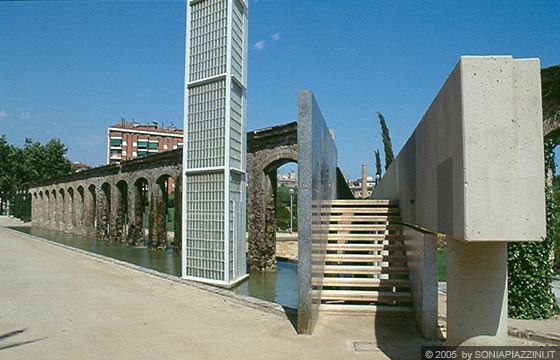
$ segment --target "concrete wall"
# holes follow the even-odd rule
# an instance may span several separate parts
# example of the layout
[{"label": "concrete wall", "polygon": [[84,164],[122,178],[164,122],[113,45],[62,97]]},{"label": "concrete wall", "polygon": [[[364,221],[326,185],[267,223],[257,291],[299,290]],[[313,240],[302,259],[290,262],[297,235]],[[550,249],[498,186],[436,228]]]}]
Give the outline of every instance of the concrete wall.
[{"label": "concrete wall", "polygon": [[322,276],[326,251],[327,233],[328,220],[322,213],[324,201],[336,199],[336,183],[337,153],[334,141],[331,135],[312,92],[308,90],[300,90],[298,94],[298,198],[298,229],[299,233],[298,260],[299,299],[298,310],[298,332],[304,334],[311,334],[319,313],[320,289],[316,289],[316,296],[312,298],[312,277]]},{"label": "concrete wall", "polygon": [[462,57],[410,138],[388,170],[373,194],[374,198],[399,199],[403,220],[450,235],[454,238],[467,241],[538,241],[545,237],[544,172],[539,62],[537,59],[515,60],[507,56],[497,57]]},{"label": "concrete wall", "polygon": [[434,339],[438,337],[438,272],[437,249],[437,235],[409,227],[405,226],[403,230],[407,260],[407,264],[410,270],[411,292],[412,290],[414,300],[413,305],[416,319],[418,326],[425,337]]},{"label": "concrete wall", "polygon": [[[544,171],[540,77],[540,65],[538,59],[515,60],[509,56],[495,57],[462,57],[411,136],[388,170],[373,194],[373,198],[387,198],[399,201],[403,221],[446,234],[448,239],[447,275],[448,279],[448,342],[453,345],[481,336],[489,336],[487,343],[505,343],[507,336],[507,241],[540,241],[546,234],[544,188]],[[423,291],[416,291],[414,300],[423,306],[420,311],[427,310],[419,296],[425,296],[426,289],[421,275],[413,279],[415,288],[424,286]],[[422,273],[430,273],[425,266]]]}]

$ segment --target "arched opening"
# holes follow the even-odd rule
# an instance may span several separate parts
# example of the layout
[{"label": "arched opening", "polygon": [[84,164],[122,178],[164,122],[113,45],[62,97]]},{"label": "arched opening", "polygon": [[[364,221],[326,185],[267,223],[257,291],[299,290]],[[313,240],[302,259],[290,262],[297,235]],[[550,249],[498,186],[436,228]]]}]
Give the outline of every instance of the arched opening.
[{"label": "arched opening", "polygon": [[85,233],[84,228],[85,217],[84,210],[84,187],[80,185],[77,187],[76,196],[74,204],[74,218],[75,218],[74,222],[75,224],[74,233],[81,234]]},{"label": "arched opening", "polygon": [[149,186],[148,181],[144,178],[140,178],[134,183],[135,191],[134,214],[134,220],[130,230],[133,234],[130,238],[129,242],[133,243],[136,246],[142,246],[146,245],[145,242],[146,230],[149,230],[148,212],[149,210]]},{"label": "arched opening", "polygon": [[96,189],[95,185],[92,184],[88,186],[87,192],[84,195],[84,225],[86,233],[89,237],[95,235],[97,226],[97,209],[96,205],[97,201]]},{"label": "arched opening", "polygon": [[182,175],[180,175],[175,179],[174,186],[174,190],[173,195],[174,207],[173,211],[174,219],[173,229],[174,233],[173,242],[173,249],[175,253],[181,254],[182,250],[182,190]]},{"label": "arched opening", "polygon": [[41,227],[44,226],[45,222],[45,198],[42,191],[39,191],[38,197],[37,212],[39,216],[38,217],[38,221],[37,225]]},{"label": "arched opening", "polygon": [[[292,235],[289,230],[294,231],[294,222],[297,231],[297,219],[294,215],[294,198],[297,205],[297,169],[296,160],[297,152],[291,150],[284,151],[272,151],[268,158],[262,155],[257,169],[249,173],[248,216],[248,265],[251,270],[266,271],[277,271],[277,230],[282,232],[281,238],[286,241],[290,240],[291,257],[297,257],[297,236]],[[287,243],[281,245],[283,249],[289,245]],[[278,169],[281,175],[279,182]],[[291,192],[291,207],[289,204]]]},{"label": "arched opening", "polygon": [[73,188],[69,187],[67,190],[67,196],[65,204],[65,224],[64,231],[68,232],[72,232],[75,226],[74,201],[74,192]]},{"label": "arched opening", "polygon": [[117,191],[116,192],[116,199],[114,219],[115,224],[114,229],[114,237],[115,241],[124,242],[126,241],[127,228],[129,223],[128,204],[128,184],[123,179],[116,184]]},{"label": "arched opening", "polygon": [[103,183],[98,194],[98,208],[96,234],[97,239],[102,240],[108,240],[109,238],[111,207],[111,188],[109,183]]},{"label": "arched opening", "polygon": [[57,210],[56,210],[58,214],[57,229],[59,231],[63,231],[65,230],[66,220],[66,210],[65,212],[66,202],[64,189],[59,189],[59,195],[57,203]]},{"label": "arched opening", "polygon": [[57,228],[58,221],[56,207],[57,209],[57,194],[55,189],[51,190],[51,195],[49,207],[50,221],[49,229],[56,230]]},{"label": "arched opening", "polygon": [[174,197],[173,189],[174,185],[174,181],[172,177],[168,175],[162,175],[157,180],[151,195],[150,220],[150,242],[149,249],[166,250],[168,243],[168,238],[167,234],[168,230],[173,230],[174,216],[170,213],[174,212],[174,202],[169,200]]}]

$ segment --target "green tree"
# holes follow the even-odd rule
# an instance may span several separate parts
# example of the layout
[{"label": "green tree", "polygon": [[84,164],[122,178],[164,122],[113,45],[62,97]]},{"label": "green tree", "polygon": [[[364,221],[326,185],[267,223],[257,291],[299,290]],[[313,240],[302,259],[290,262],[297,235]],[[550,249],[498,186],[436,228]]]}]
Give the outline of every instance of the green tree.
[{"label": "green tree", "polygon": [[388,128],[384,116],[379,112],[377,112],[380,124],[381,130],[382,140],[384,148],[385,156],[385,169],[388,169],[394,158],[394,152],[393,154],[392,144]]},{"label": "green tree", "polygon": [[9,145],[4,134],[0,138],[0,207],[0,214],[4,212],[5,207],[13,188],[14,178],[14,172],[13,159],[14,147]]},{"label": "green tree", "polygon": [[9,200],[14,211],[14,215],[26,220],[30,217],[30,207],[31,198],[25,191],[25,183],[32,181],[47,179],[72,173],[73,171],[72,162],[65,157],[67,149],[59,139],[53,139],[43,146],[40,142],[35,142],[30,138],[26,138],[22,148],[16,147],[7,143],[5,135],[0,136],[0,157],[2,160],[0,163],[0,203],[4,203]]},{"label": "green tree", "polygon": [[382,171],[382,167],[381,163],[380,154],[379,150],[375,150],[375,159],[376,171],[376,175],[380,175],[378,176],[381,177]]}]

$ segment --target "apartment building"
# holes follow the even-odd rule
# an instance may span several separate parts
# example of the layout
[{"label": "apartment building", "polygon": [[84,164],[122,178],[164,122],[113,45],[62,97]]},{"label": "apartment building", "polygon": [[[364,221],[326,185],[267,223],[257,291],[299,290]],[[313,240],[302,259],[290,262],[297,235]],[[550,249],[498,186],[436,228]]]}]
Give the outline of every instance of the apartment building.
[{"label": "apartment building", "polygon": [[151,124],[139,124],[133,120],[129,123],[123,118],[119,124],[108,127],[108,139],[107,164],[118,163],[122,161],[134,159],[138,157],[155,154],[161,152],[182,148],[183,144],[183,130],[175,128],[173,124],[166,128],[163,123],[159,124],[155,122]]}]

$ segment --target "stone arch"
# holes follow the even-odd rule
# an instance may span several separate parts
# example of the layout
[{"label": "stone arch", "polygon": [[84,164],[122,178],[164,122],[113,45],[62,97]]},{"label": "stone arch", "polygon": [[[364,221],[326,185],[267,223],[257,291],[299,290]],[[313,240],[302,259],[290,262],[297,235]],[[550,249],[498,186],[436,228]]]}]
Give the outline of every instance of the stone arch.
[{"label": "stone arch", "polygon": [[[134,205],[133,203],[134,211],[134,219],[131,228],[133,225],[133,235],[128,240],[136,246],[140,246],[144,245],[145,229],[146,209],[149,205],[149,199],[150,189],[148,180],[144,177],[137,177],[134,182]],[[149,221],[148,223],[148,232],[149,230]]]},{"label": "stone arch", "polygon": [[182,204],[183,206],[182,197],[183,188],[182,181],[182,174],[175,177],[174,204],[174,228],[173,249],[175,253],[182,254]]},{"label": "stone arch", "polygon": [[111,239],[120,242],[126,242],[126,237],[128,226],[129,216],[128,214],[129,210],[128,201],[129,203],[128,194],[128,183],[122,179],[115,184],[115,190],[112,194],[111,209]]},{"label": "stone arch", "polygon": [[64,231],[69,232],[73,232],[75,225],[75,219],[74,196],[74,190],[71,186],[66,189],[65,213],[65,222]]},{"label": "stone arch", "polygon": [[297,122],[248,133],[248,148],[247,159],[248,181],[248,204],[247,208],[248,224],[248,264],[252,270],[269,271],[275,271],[277,266],[276,255],[276,188],[277,184],[276,169],[286,163],[297,162]]},{"label": "stone arch", "polygon": [[97,215],[96,238],[100,240],[110,240],[110,229],[111,207],[111,186],[108,182],[104,182],[98,189],[97,194]]},{"label": "stone arch", "polygon": [[57,210],[56,212],[57,206],[57,201],[58,201],[57,197],[57,193],[55,189],[51,189],[50,191],[51,195],[51,200],[49,206],[50,220],[50,224],[49,228],[53,230],[57,230]]},{"label": "stone arch", "polygon": [[[39,198],[38,197],[37,191],[31,193],[32,202],[31,205],[32,213],[35,212],[37,213],[38,211]],[[38,216],[37,216],[34,218],[32,214],[32,222],[36,224],[37,222]]]},{"label": "stone arch", "polygon": [[97,200],[97,189],[94,184],[90,184],[87,188],[87,191],[84,191],[84,225],[85,231],[88,236],[96,236],[97,220],[97,206],[96,208]]},{"label": "stone arch", "polygon": [[75,223],[74,233],[79,234],[85,234],[85,224],[84,226],[85,221],[84,206],[85,199],[84,186],[78,185],[76,188],[74,202],[74,225]]},{"label": "stone arch", "polygon": [[164,250],[167,248],[167,231],[168,197],[170,188],[170,184],[173,179],[169,174],[161,174],[153,184],[150,194],[150,221],[149,246],[151,249]]},{"label": "stone arch", "polygon": [[45,199],[43,193],[43,191],[38,191],[38,200],[36,204],[36,207],[33,208],[33,211],[37,214],[36,221],[36,225],[37,223],[40,227],[44,226],[45,220],[45,212],[44,214],[45,206]]},{"label": "stone arch", "polygon": [[56,211],[58,215],[57,224],[57,230],[59,231],[63,231],[65,230],[66,218],[66,199],[65,192],[64,188],[59,188],[58,191],[58,199],[57,204]]}]

